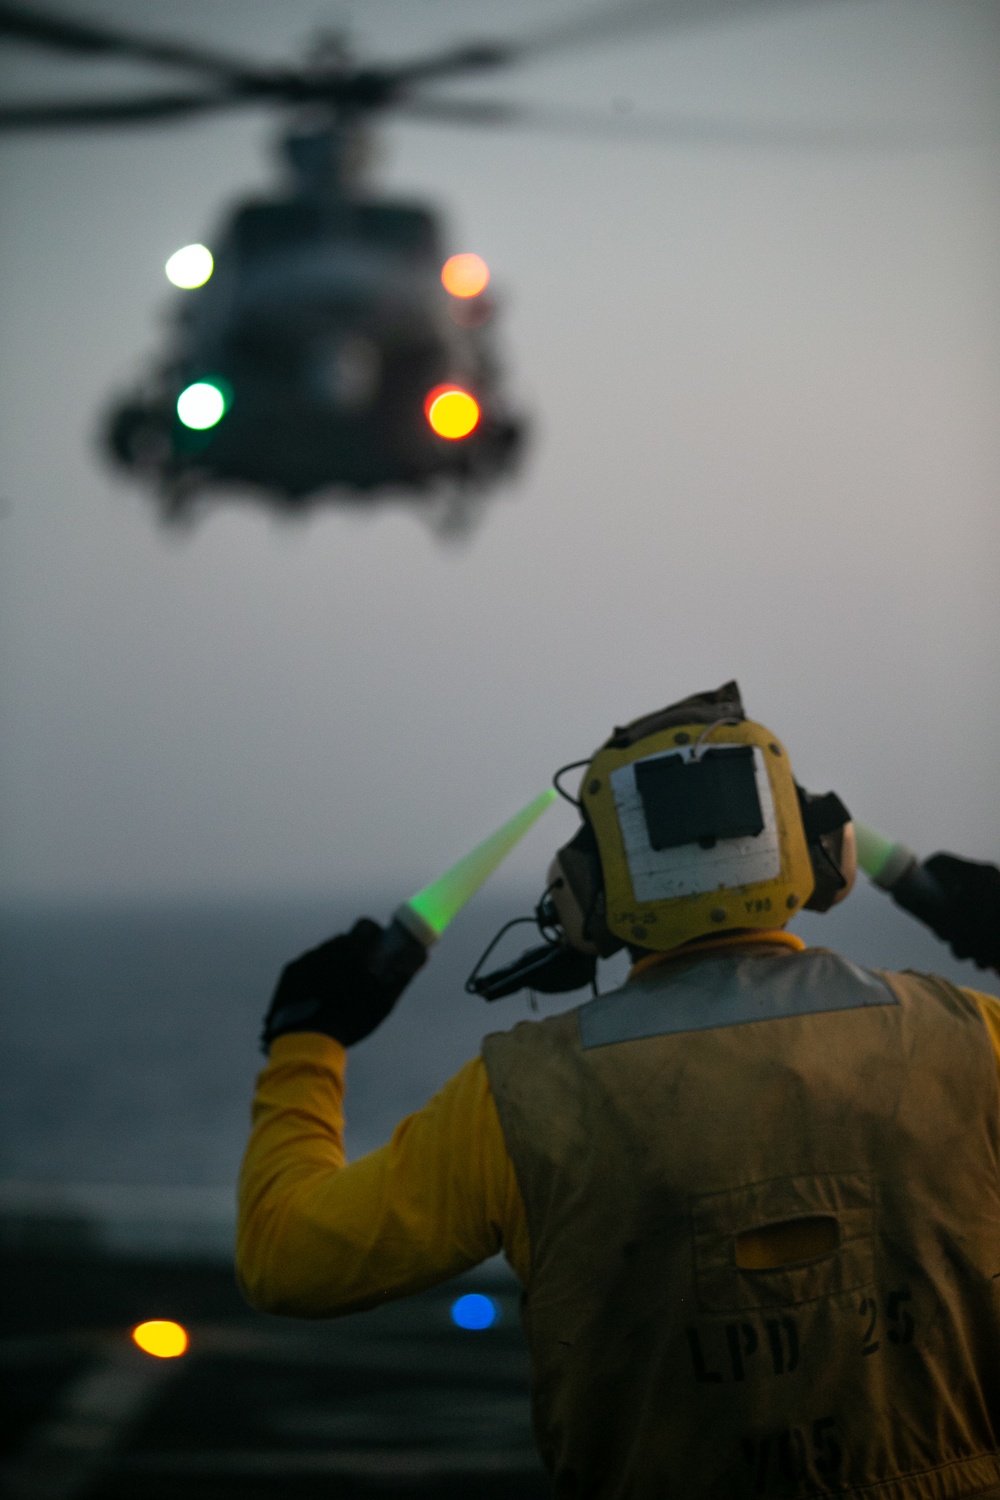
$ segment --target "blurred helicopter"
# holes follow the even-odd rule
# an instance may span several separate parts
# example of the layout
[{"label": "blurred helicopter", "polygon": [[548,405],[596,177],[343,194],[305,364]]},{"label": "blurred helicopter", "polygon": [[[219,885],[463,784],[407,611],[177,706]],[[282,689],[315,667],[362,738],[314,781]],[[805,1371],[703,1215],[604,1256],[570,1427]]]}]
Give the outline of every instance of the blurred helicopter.
[{"label": "blurred helicopter", "polygon": [[[142,387],[118,402],[106,425],[105,444],[115,462],[154,486],[167,519],[188,516],[200,492],[235,486],[250,489],[279,511],[303,510],[317,498],[369,502],[381,491],[446,498],[437,513],[442,529],[464,529],[480,491],[514,469],[526,427],[507,399],[496,351],[488,268],[475,255],[446,256],[438,213],[427,204],[389,200],[374,193],[363,177],[371,119],[388,110],[455,125],[520,125],[684,141],[732,139],[732,127],[677,121],[609,121],[606,117],[436,96],[425,87],[648,25],[682,24],[806,6],[809,0],[622,0],[507,42],[472,44],[386,66],[353,64],[338,44],[328,44],[300,68],[268,67],[181,42],[159,40],[0,1],[0,37],[86,57],[115,57],[188,71],[206,80],[201,88],[105,99],[0,105],[0,131],[158,122],[237,107],[284,106],[295,118],[282,143],[291,181],[279,196],[236,206],[212,247],[188,246],[171,262],[175,284],[185,287],[169,349]],[[797,131],[797,143],[830,143],[837,135]],[[764,130],[770,145],[789,140],[787,130]]]},{"label": "blurred helicopter", "polygon": [[434,512],[445,529],[459,529],[469,516],[463,499],[511,469],[520,449],[523,427],[506,402],[492,340],[489,271],[477,255],[445,256],[437,217],[428,206],[366,196],[352,167],[364,145],[358,128],[332,120],[310,131],[290,133],[284,143],[293,186],[287,197],[243,203],[233,211],[212,255],[204,246],[185,247],[170,263],[174,280],[189,287],[177,317],[174,347],[146,388],[117,405],[106,430],[110,451],[120,464],[156,482],[166,516],[181,517],[204,486],[241,482],[263,492],[278,508],[297,509],[333,486],[364,496],[383,489],[427,490],[450,483],[449,503]]},{"label": "blurred helicopter", "polygon": [[447,504],[436,512],[443,529],[463,529],[470,515],[466,497],[513,469],[525,430],[504,393],[491,325],[495,309],[486,265],[476,255],[445,256],[439,216],[431,206],[377,197],[364,181],[368,119],[421,79],[493,64],[492,49],[470,48],[395,68],[354,68],[334,43],[300,71],[266,70],[182,44],[157,41],[7,4],[0,6],[0,35],[68,52],[124,56],[196,70],[212,79],[212,91],[0,109],[0,128],[86,125],[173,118],[242,103],[277,101],[312,116],[283,138],[290,188],[272,199],[245,202],[232,209],[212,248],[189,245],[171,260],[173,282],[186,289],[175,319],[170,349],[140,389],[119,400],[106,424],[105,445],[114,461],[155,486],[165,519],[182,519],[207,488],[249,486],[272,505],[291,512],[332,491],[362,499],[376,491],[446,489]]}]

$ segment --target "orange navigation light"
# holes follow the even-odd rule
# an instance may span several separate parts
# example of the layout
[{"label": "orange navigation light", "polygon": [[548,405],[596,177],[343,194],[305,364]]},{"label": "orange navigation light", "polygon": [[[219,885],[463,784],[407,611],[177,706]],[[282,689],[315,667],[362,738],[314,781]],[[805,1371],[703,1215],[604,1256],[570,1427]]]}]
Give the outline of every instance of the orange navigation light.
[{"label": "orange navigation light", "polygon": [[462,253],[451,256],[442,267],[441,280],[445,290],[455,297],[464,299],[477,296],[485,289],[490,279],[490,271],[484,260],[476,253]]},{"label": "orange navigation light", "polygon": [[146,1353],[159,1358],[173,1358],[183,1355],[188,1348],[189,1338],[185,1329],[178,1323],[167,1320],[151,1320],[140,1323],[132,1331],[132,1338],[136,1345]]},{"label": "orange navigation light", "polygon": [[452,440],[464,438],[474,431],[480,421],[480,406],[470,393],[455,385],[439,385],[431,390],[425,399],[424,408],[427,420],[432,429],[438,436]]}]

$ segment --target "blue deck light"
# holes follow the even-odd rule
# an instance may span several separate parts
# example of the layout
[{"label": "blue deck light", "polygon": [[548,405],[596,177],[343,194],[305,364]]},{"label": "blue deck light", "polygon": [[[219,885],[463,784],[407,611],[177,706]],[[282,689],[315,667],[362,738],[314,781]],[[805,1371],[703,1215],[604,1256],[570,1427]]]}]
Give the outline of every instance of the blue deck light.
[{"label": "blue deck light", "polygon": [[499,1320],[500,1310],[496,1302],[488,1296],[477,1293],[470,1293],[458,1297],[451,1306],[451,1319],[456,1326],[465,1330],[480,1331],[491,1327]]}]

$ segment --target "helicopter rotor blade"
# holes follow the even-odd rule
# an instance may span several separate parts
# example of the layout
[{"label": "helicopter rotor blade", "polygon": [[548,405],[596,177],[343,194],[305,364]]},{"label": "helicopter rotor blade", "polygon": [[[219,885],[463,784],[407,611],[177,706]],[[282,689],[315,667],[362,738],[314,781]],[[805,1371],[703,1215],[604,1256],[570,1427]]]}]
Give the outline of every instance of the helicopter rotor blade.
[{"label": "helicopter rotor blade", "polygon": [[134,58],[160,64],[191,69],[242,84],[258,83],[270,74],[243,60],[186,44],[146,37],[71,19],[17,4],[0,3],[0,35],[60,51],[91,55],[105,55]]},{"label": "helicopter rotor blade", "polygon": [[818,0],[626,0],[617,4],[597,6],[580,16],[506,40],[473,42],[395,66],[389,65],[372,71],[401,88],[462,73],[512,66],[557,51],[618,39],[627,40],[632,33],[648,29],[665,30],[760,14],[772,10],[802,9]]},{"label": "helicopter rotor blade", "polygon": [[166,121],[260,101],[229,93],[215,95],[180,93],[113,100],[86,100],[57,102],[42,104],[0,106],[0,132],[53,128],[80,127]]},{"label": "helicopter rotor blade", "polygon": [[614,116],[586,110],[538,108],[494,100],[436,100],[413,97],[400,102],[397,111],[416,121],[479,128],[505,128],[582,136],[614,141],[660,144],[737,146],[785,150],[930,149],[963,143],[939,132],[915,132],[912,123],[895,128],[885,124],[873,125],[724,119],[714,120],[623,112]]},{"label": "helicopter rotor blade", "polygon": [[165,120],[269,100],[287,104],[317,103],[353,115],[398,107],[414,117],[474,125],[503,125],[645,139],[746,139],[746,131],[731,125],[643,119],[611,119],[595,114],[521,108],[492,101],[453,101],[422,98],[414,87],[434,80],[513,65],[565,48],[627,37],[638,30],[697,25],[775,10],[802,9],[818,0],[621,0],[618,4],[598,6],[575,18],[507,41],[471,43],[395,65],[354,67],[348,65],[329,70],[266,69],[200,48],[136,35],[73,20],[0,0],[0,34],[68,52],[127,57],[209,73],[221,86],[218,93],[160,95],[0,106],[0,130],[67,127]]},{"label": "helicopter rotor blade", "polygon": [[[624,109],[614,114],[583,110],[535,107],[499,100],[432,99],[413,95],[398,100],[395,111],[414,121],[449,126],[495,129],[504,128],[542,133],[582,136],[610,141],[697,145],[738,145],[786,150],[807,149],[936,149],[970,143],[968,131],[954,136],[937,128],[925,134],[909,123],[896,129],[884,123],[870,127],[861,124],[785,123],[776,121],[702,120],[678,116],[644,115]],[[38,129],[81,128],[161,122],[263,103],[258,93],[232,90],[213,94],[156,94],[112,100],[83,100],[0,107],[0,133]]]},{"label": "helicopter rotor blade", "polygon": [[395,66],[388,66],[379,70],[401,87],[462,73],[487,70],[508,65],[512,60],[511,47],[508,43],[471,42],[438,54],[434,54]]},{"label": "helicopter rotor blade", "polygon": [[397,103],[395,112],[415,120],[438,124],[489,128],[506,126],[534,128],[534,111],[520,105],[497,100],[452,100],[425,98],[419,95],[407,96]]},{"label": "helicopter rotor blade", "polygon": [[153,123],[231,109],[270,104],[319,104],[350,115],[386,108],[397,104],[396,87],[378,71],[358,70],[348,74],[311,77],[294,73],[238,81],[215,92],[148,93],[137,96],[58,100],[0,105],[0,132],[10,131]]},{"label": "helicopter rotor blade", "polygon": [[625,0],[618,4],[598,6],[581,16],[536,30],[508,44],[505,63],[520,63],[557,51],[620,39],[628,40],[631,35],[648,29],[662,31],[709,25],[721,20],[738,20],[744,16],[752,17],[776,10],[802,10],[817,0]]}]

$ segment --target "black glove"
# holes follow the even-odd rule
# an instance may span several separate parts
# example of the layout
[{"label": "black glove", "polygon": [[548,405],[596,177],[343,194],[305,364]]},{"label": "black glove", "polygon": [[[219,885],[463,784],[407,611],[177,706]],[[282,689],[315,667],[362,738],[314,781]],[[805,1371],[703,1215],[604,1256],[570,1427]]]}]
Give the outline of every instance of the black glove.
[{"label": "black glove", "polygon": [[970,861],[945,853],[938,853],[923,863],[923,868],[940,886],[944,899],[937,911],[920,914],[936,934],[950,944],[953,953],[960,959],[972,959],[979,967],[1000,970],[1000,869],[990,864]]},{"label": "black glove", "polygon": [[352,929],[303,954],[284,967],[265,1019],[260,1042],[265,1053],[276,1036],[297,1032],[322,1032],[348,1047],[368,1036],[387,1017],[416,972],[426,961],[426,949],[395,921],[385,930],[369,918],[361,918]]}]

